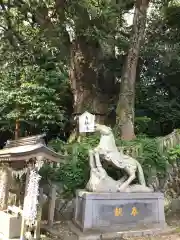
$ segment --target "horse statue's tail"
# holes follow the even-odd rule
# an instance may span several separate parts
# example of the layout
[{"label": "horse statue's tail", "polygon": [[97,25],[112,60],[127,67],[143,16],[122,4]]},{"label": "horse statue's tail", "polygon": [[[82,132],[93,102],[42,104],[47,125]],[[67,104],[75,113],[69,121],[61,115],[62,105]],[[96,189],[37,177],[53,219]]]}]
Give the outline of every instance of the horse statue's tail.
[{"label": "horse statue's tail", "polygon": [[138,175],[139,183],[144,186],[146,186],[146,184],[143,170],[141,164],[138,162],[137,161]]}]

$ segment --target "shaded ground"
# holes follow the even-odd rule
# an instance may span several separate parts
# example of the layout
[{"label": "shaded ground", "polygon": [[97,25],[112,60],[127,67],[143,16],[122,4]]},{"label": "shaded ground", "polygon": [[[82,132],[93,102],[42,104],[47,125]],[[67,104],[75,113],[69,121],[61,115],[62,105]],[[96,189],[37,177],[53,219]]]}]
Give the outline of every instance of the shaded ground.
[{"label": "shaded ground", "polygon": [[[174,229],[173,232],[168,233],[157,236],[143,237],[136,237],[124,238],[123,240],[165,240],[180,240],[180,213],[176,213],[178,214],[169,215],[166,219],[167,222],[169,226],[170,226]],[[64,221],[62,221],[57,223],[51,228],[51,232],[52,234],[48,236],[49,235],[44,236],[46,240],[52,239],[65,240],[77,240],[77,239],[76,235],[71,232],[69,228],[68,223]],[[111,239],[114,240],[119,240],[117,239]]]}]

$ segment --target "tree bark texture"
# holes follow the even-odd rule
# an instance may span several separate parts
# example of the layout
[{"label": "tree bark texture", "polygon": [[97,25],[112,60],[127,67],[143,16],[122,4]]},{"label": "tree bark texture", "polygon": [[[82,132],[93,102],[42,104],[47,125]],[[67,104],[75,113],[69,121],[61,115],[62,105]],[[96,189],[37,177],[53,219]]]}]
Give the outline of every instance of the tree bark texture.
[{"label": "tree bark texture", "polygon": [[135,138],[134,127],[134,116],[135,94],[135,88],[136,72],[138,61],[141,44],[143,39],[146,25],[147,11],[149,4],[150,0],[136,0],[135,7],[133,22],[133,29],[130,41],[130,45],[128,53],[123,69],[120,87],[120,91],[119,98],[116,111],[117,115],[117,124],[120,131],[120,135],[123,140],[131,140]]},{"label": "tree bark texture", "polygon": [[74,98],[74,114],[77,115],[81,114],[85,111],[88,111],[92,113],[96,114],[96,121],[103,123],[105,119],[108,108],[109,97],[101,91],[99,84],[98,75],[98,60],[100,52],[100,48],[97,42],[95,42],[88,40],[88,42],[84,36],[79,36],[72,42],[71,49],[71,59],[70,78],[71,86]]}]

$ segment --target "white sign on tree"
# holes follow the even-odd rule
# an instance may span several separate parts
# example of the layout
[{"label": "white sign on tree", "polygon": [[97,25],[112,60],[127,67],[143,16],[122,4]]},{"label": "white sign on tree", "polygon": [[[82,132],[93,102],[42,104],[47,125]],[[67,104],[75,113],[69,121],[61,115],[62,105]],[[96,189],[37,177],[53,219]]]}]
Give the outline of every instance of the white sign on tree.
[{"label": "white sign on tree", "polygon": [[87,112],[85,112],[81,115],[79,117],[79,132],[83,133],[88,132],[94,132],[95,130],[95,115],[92,114],[86,111]]}]

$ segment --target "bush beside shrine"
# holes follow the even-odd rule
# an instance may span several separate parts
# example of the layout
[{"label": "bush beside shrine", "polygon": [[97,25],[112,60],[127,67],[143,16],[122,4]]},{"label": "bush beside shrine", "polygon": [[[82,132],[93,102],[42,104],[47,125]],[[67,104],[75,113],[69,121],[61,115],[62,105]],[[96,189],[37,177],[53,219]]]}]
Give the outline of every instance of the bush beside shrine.
[{"label": "bush beside shrine", "polygon": [[[89,178],[89,174],[90,170],[89,165],[88,150],[94,147],[98,144],[99,140],[98,136],[93,134],[93,135],[87,137],[83,137],[80,143],[76,142],[70,143],[65,143],[58,139],[54,140],[49,143],[49,146],[58,152],[60,152],[65,155],[65,162],[56,167],[52,167],[48,165],[44,166],[41,172],[43,179],[52,179],[50,180],[61,182],[63,186],[64,197],[69,197],[74,195],[76,190],[84,188]],[[155,188],[163,188],[162,184],[164,184],[162,179],[166,179],[168,170],[171,166],[173,159],[171,154],[167,151],[162,154],[159,148],[158,139],[154,138],[149,138],[142,135],[137,137],[134,141],[125,142],[120,140],[116,138],[117,145],[119,150],[137,159],[142,165],[145,175],[146,179],[149,184],[153,184]],[[111,177],[116,178],[120,177],[121,172],[120,171],[105,165],[105,169],[106,168]]]}]

